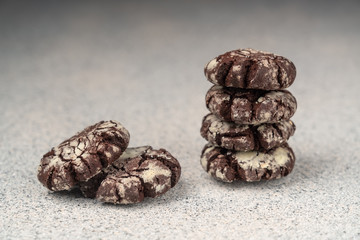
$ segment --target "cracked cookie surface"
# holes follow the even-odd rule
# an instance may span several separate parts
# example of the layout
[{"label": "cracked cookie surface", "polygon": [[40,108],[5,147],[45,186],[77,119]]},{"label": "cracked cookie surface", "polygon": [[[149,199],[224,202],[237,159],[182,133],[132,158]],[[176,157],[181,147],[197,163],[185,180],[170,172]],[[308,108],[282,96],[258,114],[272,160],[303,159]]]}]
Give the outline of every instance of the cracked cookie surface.
[{"label": "cracked cookie surface", "polygon": [[127,147],[129,142],[129,133],[119,122],[113,121],[102,121],[86,128],[72,137],[64,141],[43,156],[40,163],[37,176],[39,181],[46,187],[53,191],[70,190],[80,182],[86,181],[95,176],[119,157]]},{"label": "cracked cookie surface", "polygon": [[234,122],[238,124],[258,124],[266,122],[269,123],[273,123],[290,119],[296,111],[297,105],[296,99],[289,91],[285,90],[263,91],[265,90],[253,90],[230,88],[214,85],[208,91],[206,95],[206,105],[210,112],[212,113],[222,120]]},{"label": "cracked cookie surface", "polygon": [[286,120],[276,123],[265,123],[258,125],[241,125],[230,122],[226,122],[218,118],[213,114],[208,114],[203,119],[202,125],[200,130],[201,136],[212,144],[231,150],[242,151],[249,151],[263,149],[270,149],[281,145],[287,141],[295,132],[295,124],[290,120]]},{"label": "cracked cookie surface", "polygon": [[289,60],[281,56],[248,48],[249,49],[240,49],[227,52],[211,60],[205,67],[204,71],[205,75],[209,81],[215,84],[230,87],[249,89],[275,90],[287,88],[294,82],[296,75],[296,69],[294,64]]},{"label": "cracked cookie surface", "polygon": [[[92,188],[90,192],[85,189],[80,184],[80,188],[85,196],[95,196],[99,200],[105,202],[117,204],[129,204],[143,201],[144,197],[156,197],[163,194],[176,185],[181,175],[181,168],[179,163],[169,152],[164,149],[156,150],[149,146],[142,146],[144,147],[129,148],[110,166],[102,171],[100,175],[101,183],[95,178],[97,186]],[[91,178],[89,185],[94,186]]]},{"label": "cracked cookie surface", "polygon": [[207,144],[203,149],[200,162],[204,170],[216,179],[225,182],[232,182],[235,180],[239,180],[249,182],[276,179],[286,176],[292,171],[295,163],[295,156],[291,148],[286,144],[267,151],[251,151],[249,152],[233,151]]}]

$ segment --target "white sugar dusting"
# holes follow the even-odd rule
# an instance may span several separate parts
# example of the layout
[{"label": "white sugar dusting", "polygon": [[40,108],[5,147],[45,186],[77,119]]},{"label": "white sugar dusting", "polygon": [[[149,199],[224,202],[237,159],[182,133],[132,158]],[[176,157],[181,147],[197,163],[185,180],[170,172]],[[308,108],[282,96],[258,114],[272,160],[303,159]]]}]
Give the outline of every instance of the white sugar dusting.
[{"label": "white sugar dusting", "polygon": [[163,184],[158,184],[155,186],[155,190],[159,195],[159,193],[163,193],[166,189],[171,187],[171,183],[170,178],[169,178],[167,183]]},{"label": "white sugar dusting", "polygon": [[277,164],[281,166],[284,166],[289,160],[289,156],[288,156],[290,152],[286,149],[281,147],[278,147],[273,153],[274,158]]},{"label": "white sugar dusting", "polygon": [[85,148],[85,143],[84,142],[80,142],[77,147],[79,150],[83,151]]},{"label": "white sugar dusting", "polygon": [[228,167],[226,167],[222,170],[224,171],[221,171],[217,169],[215,172],[215,176],[220,179],[224,181],[228,181],[226,176],[225,173],[227,171]]},{"label": "white sugar dusting", "polygon": [[208,164],[207,154],[215,149],[215,147],[214,146],[210,147],[206,148],[206,149],[202,155],[203,157],[201,159],[201,164],[204,170],[207,171],[207,162]]},{"label": "white sugar dusting", "polygon": [[[250,127],[249,126],[245,124],[243,125],[234,124],[229,122],[222,121],[215,116],[215,115],[212,114],[207,117],[207,120],[210,120],[211,122],[209,129],[210,134],[213,135],[214,138],[216,134],[224,134],[231,130],[231,129],[235,131],[236,132],[242,132],[248,129]],[[245,113],[249,114],[248,112]]]},{"label": "white sugar dusting", "polygon": [[208,71],[212,71],[218,64],[217,60],[216,59],[216,58],[212,60],[207,64],[207,67],[206,67]]},{"label": "white sugar dusting", "polygon": [[265,59],[261,61],[262,65],[267,68],[270,68],[270,65],[268,60]]},{"label": "white sugar dusting", "polygon": [[255,151],[245,152],[240,152],[240,151],[235,153],[235,158],[240,166],[244,169],[253,168],[258,168],[259,166],[259,160],[265,157],[263,153],[259,153]]},{"label": "white sugar dusting", "polygon": [[240,167],[244,169],[259,169],[257,168],[275,169],[279,167],[279,166],[283,166],[290,160],[289,156],[288,156],[290,152],[286,149],[281,147],[277,147],[273,153],[267,154],[255,151],[247,152],[237,152],[233,155],[237,161]]},{"label": "white sugar dusting", "polygon": [[77,148],[75,148],[75,154],[76,156],[80,156],[82,153],[82,151]]},{"label": "white sugar dusting", "polygon": [[241,70],[241,69],[240,65],[233,65],[232,68],[232,70],[237,72]]},{"label": "white sugar dusting", "polygon": [[169,178],[171,177],[171,173],[170,169],[162,167],[160,167],[156,164],[152,162],[149,161],[149,163],[147,167],[149,169],[142,171],[139,175],[139,177],[141,177],[145,183],[152,183],[154,182],[156,177],[160,175],[162,175]]}]

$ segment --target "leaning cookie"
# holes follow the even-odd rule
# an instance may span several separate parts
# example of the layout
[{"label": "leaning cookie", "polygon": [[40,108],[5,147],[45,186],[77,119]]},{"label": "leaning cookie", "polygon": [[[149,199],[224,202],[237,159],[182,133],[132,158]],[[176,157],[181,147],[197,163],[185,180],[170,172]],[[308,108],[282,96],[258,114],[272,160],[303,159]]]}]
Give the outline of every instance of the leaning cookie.
[{"label": "leaning cookie", "polygon": [[239,49],[237,50],[229,51],[211,60],[205,67],[204,72],[208,80],[214,84],[228,87],[232,87],[248,89],[277,90],[289,87],[294,81],[296,74],[296,69],[294,64],[289,60],[281,56],[252,49]]},{"label": "leaning cookie", "polygon": [[[104,170],[100,178],[104,177],[96,192],[96,198],[101,201],[116,204],[130,204],[143,201],[144,197],[156,197],[163,194],[176,185],[181,175],[181,168],[179,162],[167,151],[163,149],[155,150],[148,146],[143,146],[145,147],[128,148],[121,157],[114,162],[108,169]],[[87,188],[85,193],[89,196],[94,195],[94,192],[89,192],[90,188]],[[94,182],[99,183],[98,178]],[[84,188],[80,185],[83,192]]]},{"label": "leaning cookie", "polygon": [[206,105],[210,112],[211,112],[222,120],[234,122],[238,124],[258,124],[266,122],[269,123],[273,123],[290,119],[296,111],[297,105],[295,97],[287,90],[266,91],[260,90],[249,90],[230,88],[215,85],[209,89],[206,95]]},{"label": "leaning cookie", "polygon": [[263,149],[267,150],[281,145],[287,141],[294,133],[296,128],[294,124],[291,120],[286,120],[276,123],[265,123],[257,125],[240,125],[230,122],[226,122],[218,118],[213,114],[208,114],[203,119],[202,125],[200,130],[201,136],[214,145],[231,150],[240,151],[249,151]]},{"label": "leaning cookie", "polygon": [[61,143],[43,156],[40,163],[37,176],[39,181],[46,187],[53,191],[70,190],[80,182],[86,181],[100,173],[102,169],[107,167],[120,156],[127,147],[129,142],[129,133],[119,122],[113,121],[102,121],[87,128]]},{"label": "leaning cookie", "polygon": [[207,144],[202,151],[201,162],[203,169],[216,179],[225,182],[232,182],[235,180],[240,180],[248,182],[276,179],[286,176],[292,171],[295,163],[295,156],[291,148],[286,143],[282,146],[274,148],[268,151],[253,151],[247,152],[233,151]]}]

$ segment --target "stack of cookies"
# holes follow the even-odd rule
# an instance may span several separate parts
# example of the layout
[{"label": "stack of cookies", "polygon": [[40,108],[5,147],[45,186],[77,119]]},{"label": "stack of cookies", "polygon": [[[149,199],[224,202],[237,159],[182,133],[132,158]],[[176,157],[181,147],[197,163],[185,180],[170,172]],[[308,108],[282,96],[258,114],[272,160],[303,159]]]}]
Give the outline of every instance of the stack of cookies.
[{"label": "stack of cookies", "polygon": [[296,74],[296,69],[293,63],[284,57],[269,53],[251,49],[240,49],[227,52],[215,58],[208,63],[204,70],[207,79],[215,85],[210,88],[206,95],[206,105],[211,113],[204,117],[201,128],[201,134],[208,142],[202,151],[201,158],[201,164],[205,171],[216,179],[226,182],[231,182],[235,180],[240,180],[248,182],[275,179],[288,175],[292,171],[295,161],[295,156],[287,141],[295,132],[295,125],[290,119],[296,111],[297,103],[293,95],[288,91],[284,89],[289,87],[294,81]]}]

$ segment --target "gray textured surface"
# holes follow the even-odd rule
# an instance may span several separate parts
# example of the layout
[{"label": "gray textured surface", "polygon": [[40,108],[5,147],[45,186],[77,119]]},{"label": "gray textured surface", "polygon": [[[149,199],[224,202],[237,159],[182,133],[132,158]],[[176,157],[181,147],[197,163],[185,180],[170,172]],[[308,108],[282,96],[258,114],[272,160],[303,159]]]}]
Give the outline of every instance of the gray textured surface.
[{"label": "gray textured surface", "polygon": [[[22,4],[16,1],[1,1],[0,9],[0,238],[95,238],[116,239],[133,238],[166,239],[232,239],[236,238],[279,239],[339,239],[360,238],[360,189],[359,185],[360,135],[360,82],[359,59],[360,53],[359,6],[357,2],[295,3],[265,3],[217,2],[137,4],[105,2],[100,5],[49,1],[45,3]],[[300,104],[293,119],[298,129],[290,142],[298,159],[292,175],[283,179],[269,182],[224,184],[211,179],[202,169],[199,163],[200,152],[205,142],[199,135],[201,119],[207,112],[204,101],[205,94],[210,86],[203,74],[203,67],[211,58],[228,50],[242,47],[250,47],[274,52],[292,59],[298,68],[297,79],[290,89]],[[42,155],[52,147],[82,128],[103,119],[115,119],[123,123],[131,133],[130,146],[150,144],[156,148],[165,147],[182,163],[183,173],[179,184],[165,195],[133,206],[118,206],[106,205],[82,197],[77,193],[50,193],[36,180],[36,169]]]}]

